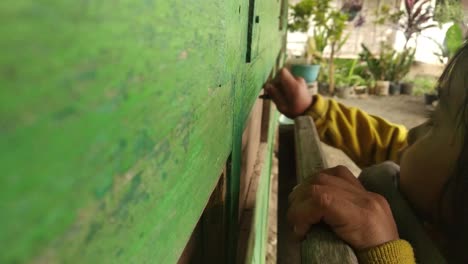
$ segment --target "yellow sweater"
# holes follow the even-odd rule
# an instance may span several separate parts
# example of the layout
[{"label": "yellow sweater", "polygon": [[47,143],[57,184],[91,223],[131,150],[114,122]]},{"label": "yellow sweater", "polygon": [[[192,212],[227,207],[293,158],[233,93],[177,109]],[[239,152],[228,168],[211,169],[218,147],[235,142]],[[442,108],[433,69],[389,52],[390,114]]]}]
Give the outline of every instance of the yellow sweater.
[{"label": "yellow sweater", "polygon": [[373,116],[353,107],[349,108],[341,104],[334,100],[329,100],[317,95],[315,95],[312,106],[305,112],[314,119],[320,137],[323,142],[342,150],[361,168],[373,165],[385,161],[390,160],[398,163],[398,151],[406,145],[407,130],[404,126],[393,124],[379,117]]},{"label": "yellow sweater", "polygon": [[[379,117],[370,115],[356,108],[349,108],[333,100],[326,99],[316,94],[313,99],[313,103],[305,113],[309,115],[314,119],[318,133],[322,141],[330,145],[338,148],[342,150],[361,168],[385,161],[390,160],[394,161],[398,163],[398,154],[399,150],[406,146],[407,131],[405,127],[391,123]],[[414,264],[415,260],[413,250],[410,244],[404,240],[397,240],[360,252],[356,252],[360,263],[369,264]]]}]

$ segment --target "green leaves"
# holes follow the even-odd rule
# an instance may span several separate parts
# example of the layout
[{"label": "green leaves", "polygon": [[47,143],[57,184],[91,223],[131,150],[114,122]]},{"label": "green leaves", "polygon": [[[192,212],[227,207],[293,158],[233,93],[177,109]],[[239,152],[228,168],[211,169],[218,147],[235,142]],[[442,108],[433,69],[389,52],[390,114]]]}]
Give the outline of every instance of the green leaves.
[{"label": "green leaves", "polygon": [[455,54],[458,49],[463,43],[464,39],[463,38],[463,32],[459,24],[454,24],[447,30],[444,42],[446,47],[449,58],[450,58]]},{"label": "green leaves", "polygon": [[365,81],[365,80],[355,72],[355,69],[358,62],[358,59],[354,59],[356,60],[353,60],[349,68],[345,67],[341,67],[345,70],[338,69],[335,78],[337,87],[346,87],[358,85],[366,82]]},{"label": "green leaves", "polygon": [[415,50],[410,48],[398,53],[399,52],[394,52],[392,58],[390,58],[389,65],[389,69],[387,70],[388,76],[387,74],[387,79],[393,81],[399,81],[403,79],[409,72],[412,64],[414,60]]},{"label": "green leaves", "polygon": [[379,55],[375,56],[363,43],[362,46],[363,50],[360,54],[360,59],[366,62],[369,71],[375,80],[382,80],[399,81],[405,77],[409,72],[412,64],[414,60],[415,50],[413,49],[406,49],[399,53],[394,50],[388,45],[382,44],[381,46]]},{"label": "green leaves", "polygon": [[433,11],[430,5],[431,0],[405,0],[405,10],[393,10],[387,5],[383,5],[376,13],[376,20],[373,22],[379,25],[383,25],[388,22],[389,22],[397,26],[403,31],[406,39],[406,45],[409,40],[420,34],[424,30],[429,28],[436,27],[435,23],[430,22],[433,17]]},{"label": "green leaves", "polygon": [[292,12],[291,17],[293,18],[292,19],[288,25],[289,29],[294,32],[295,31],[307,32],[308,31],[310,22],[309,22],[311,15],[312,17],[312,12],[315,6],[315,0],[304,0],[295,5],[291,5],[290,8]]},{"label": "green leaves", "polygon": [[460,1],[458,0],[446,0],[442,1],[438,1],[434,13],[434,18],[439,24],[440,25],[451,22],[458,23],[462,23],[464,18],[464,15],[463,8]]}]

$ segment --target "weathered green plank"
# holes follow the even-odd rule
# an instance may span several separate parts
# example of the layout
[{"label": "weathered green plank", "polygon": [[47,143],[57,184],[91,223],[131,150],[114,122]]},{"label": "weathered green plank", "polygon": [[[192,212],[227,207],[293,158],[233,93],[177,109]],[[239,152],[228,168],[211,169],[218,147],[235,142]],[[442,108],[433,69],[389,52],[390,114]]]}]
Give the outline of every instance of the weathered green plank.
[{"label": "weathered green plank", "polygon": [[254,243],[252,246],[250,258],[247,263],[255,263],[264,264],[266,259],[266,249],[268,233],[269,205],[271,185],[271,167],[274,143],[276,131],[278,115],[276,109],[275,109],[271,115],[270,124],[268,134],[268,146],[264,158],[265,162],[263,168],[259,184],[259,189],[257,192],[256,204],[255,208],[253,229]]},{"label": "weathered green plank", "polygon": [[234,88],[234,121],[233,125],[232,176],[228,181],[229,191],[227,196],[228,216],[228,225],[230,226],[229,235],[230,251],[226,263],[235,263],[236,244],[238,228],[237,224],[238,214],[238,200],[240,184],[239,178],[241,171],[240,165],[241,159],[242,134],[244,129],[245,122],[263,84],[275,66],[276,59],[278,56],[282,47],[285,36],[285,30],[280,30],[279,25],[280,14],[284,16],[286,12],[281,13],[281,5],[285,5],[283,1],[257,0],[253,0],[255,7],[252,18],[254,23],[252,34],[252,53],[251,62],[245,65],[241,82],[244,85]]},{"label": "weathered green plank", "polygon": [[[203,208],[230,149],[231,128],[231,84],[224,66],[226,36],[220,33],[226,30],[226,25],[213,25],[213,20],[222,20],[225,15],[223,3],[215,0],[202,5],[195,2],[177,1],[169,3],[162,1],[102,1],[98,3],[69,1],[51,1],[39,3],[32,1],[3,1],[0,5],[2,25],[0,31],[2,37],[0,113],[1,127],[0,143],[1,187],[1,209],[8,217],[1,219],[0,244],[9,245],[9,251],[2,251],[0,262],[5,263],[42,258],[53,261],[94,262],[99,259],[101,263],[117,261],[136,262],[154,257],[172,262],[176,259]],[[173,28],[179,28],[178,34],[174,34]]]},{"label": "weathered green plank", "polygon": [[245,63],[248,0],[169,1],[155,0],[138,1],[128,0],[77,1],[49,0],[40,2],[29,0],[5,0],[0,3],[0,170],[0,209],[5,216],[0,219],[0,243],[9,247],[0,253],[0,263],[19,263],[31,261],[79,263],[171,263],[177,260],[204,207],[231,150],[235,152],[245,119],[259,88],[274,64],[282,34],[277,30],[278,2],[259,0],[258,12],[263,15],[257,28],[257,54],[251,65]]}]

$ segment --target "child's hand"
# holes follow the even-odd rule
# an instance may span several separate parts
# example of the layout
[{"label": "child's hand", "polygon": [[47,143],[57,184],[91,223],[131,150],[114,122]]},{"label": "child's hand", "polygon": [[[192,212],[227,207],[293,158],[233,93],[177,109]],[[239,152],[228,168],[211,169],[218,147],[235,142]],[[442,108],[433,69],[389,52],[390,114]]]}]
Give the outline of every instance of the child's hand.
[{"label": "child's hand", "polygon": [[307,90],[307,86],[303,78],[295,77],[285,68],[282,68],[273,81],[265,84],[264,87],[266,93],[271,96],[279,111],[290,118],[294,118],[304,113],[312,103],[312,99]]},{"label": "child's hand", "polygon": [[346,167],[339,166],[324,171],[314,180],[307,181],[297,186],[289,196],[290,206],[288,212],[288,220],[293,224],[295,232],[301,237],[305,236],[310,226],[322,221],[329,225],[334,232],[356,250],[368,249],[400,238],[389,206],[386,200],[378,194],[366,191],[362,185]]}]

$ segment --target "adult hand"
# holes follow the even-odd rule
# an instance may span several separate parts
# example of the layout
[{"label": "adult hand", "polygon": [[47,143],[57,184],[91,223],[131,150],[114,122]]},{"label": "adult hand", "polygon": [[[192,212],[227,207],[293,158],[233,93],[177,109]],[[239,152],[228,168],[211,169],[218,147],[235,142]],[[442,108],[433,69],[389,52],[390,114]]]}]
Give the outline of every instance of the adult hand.
[{"label": "adult hand", "polygon": [[302,77],[294,77],[286,68],[282,68],[277,75],[274,80],[264,85],[264,89],[267,94],[271,96],[279,111],[290,118],[294,118],[305,112],[312,103],[312,99],[307,90],[307,85]]},{"label": "adult hand", "polygon": [[350,171],[345,166],[339,166],[321,172],[315,180],[308,180],[297,186],[289,196],[290,206],[288,212],[288,220],[293,224],[295,232],[301,237],[305,236],[311,225],[318,223],[322,221],[329,225],[334,232],[356,250],[371,248],[391,241],[399,239],[397,228],[391,211],[387,201],[381,195],[367,191]]}]

